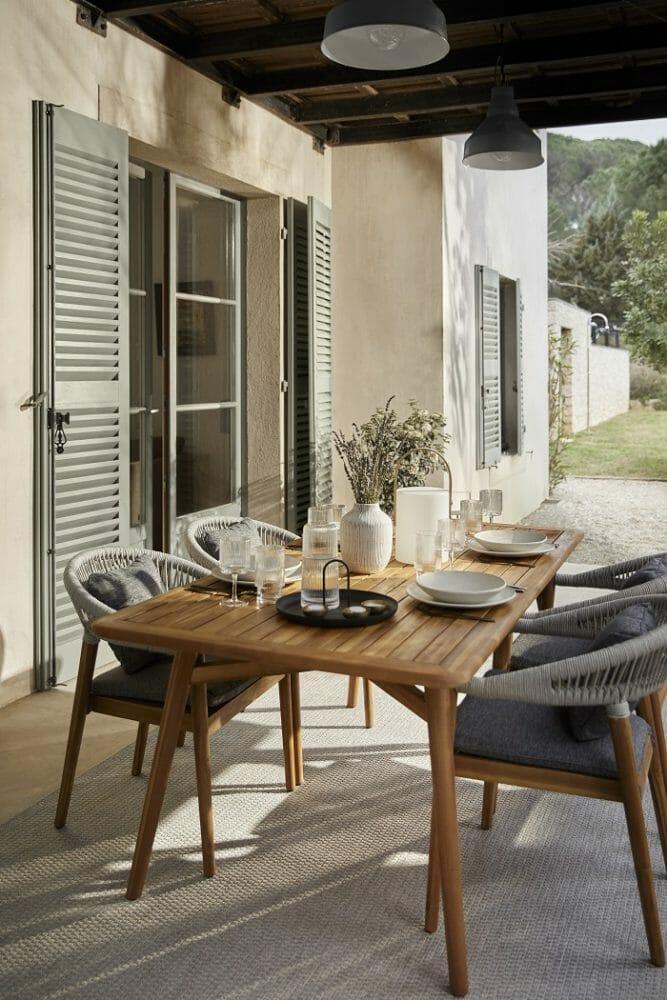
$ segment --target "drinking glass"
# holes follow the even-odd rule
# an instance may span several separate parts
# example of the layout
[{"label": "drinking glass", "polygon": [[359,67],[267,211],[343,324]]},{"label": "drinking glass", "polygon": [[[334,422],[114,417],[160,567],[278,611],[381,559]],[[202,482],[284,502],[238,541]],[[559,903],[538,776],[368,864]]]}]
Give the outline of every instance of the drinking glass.
[{"label": "drinking glass", "polygon": [[423,574],[440,570],[442,567],[442,558],[440,538],[439,534],[434,531],[419,531],[416,535],[415,560],[415,570],[417,579]]},{"label": "drinking glass", "polygon": [[329,504],[324,508],[327,514],[327,521],[334,524],[340,528],[341,521],[346,509],[345,505],[337,504]]},{"label": "drinking glass", "polygon": [[440,537],[441,551],[444,559],[446,554],[448,564],[451,569],[454,559],[465,549],[465,530],[463,521],[459,518],[451,518],[439,519],[438,524],[438,533]]},{"label": "drinking glass", "polygon": [[242,571],[250,568],[251,563],[252,543],[250,539],[231,536],[229,532],[223,532],[220,541],[220,553],[219,560],[221,571],[225,574],[230,574],[232,581],[232,590],[231,597],[221,600],[221,606],[234,607],[244,606],[245,602],[239,598],[237,592],[238,574]]},{"label": "drinking glass", "polygon": [[283,546],[277,545],[262,545],[255,550],[255,579],[257,590],[257,603],[259,607],[269,604],[275,604],[282,592],[285,581],[285,551]]},{"label": "drinking glass", "polygon": [[452,491],[452,516],[456,517],[460,516],[460,505],[464,502],[471,499],[471,491]]},{"label": "drinking glass", "polygon": [[465,527],[466,536],[473,536],[482,529],[482,503],[478,500],[466,500],[461,503],[461,519]]},{"label": "drinking glass", "polygon": [[480,502],[482,503],[483,511],[487,515],[491,524],[495,516],[501,516],[503,508],[503,494],[502,490],[494,489],[480,490]]}]

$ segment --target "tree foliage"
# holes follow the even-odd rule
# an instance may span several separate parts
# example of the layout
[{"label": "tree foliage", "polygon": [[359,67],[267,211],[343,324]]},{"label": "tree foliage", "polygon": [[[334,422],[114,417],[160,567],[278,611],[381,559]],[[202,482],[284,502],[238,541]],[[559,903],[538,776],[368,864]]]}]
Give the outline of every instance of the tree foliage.
[{"label": "tree foliage", "polygon": [[660,371],[667,371],[667,211],[661,211],[652,219],[646,211],[635,211],[626,227],[624,237],[626,257],[623,261],[623,276],[615,282],[614,292],[625,305],[624,340],[635,358],[651,365]]}]

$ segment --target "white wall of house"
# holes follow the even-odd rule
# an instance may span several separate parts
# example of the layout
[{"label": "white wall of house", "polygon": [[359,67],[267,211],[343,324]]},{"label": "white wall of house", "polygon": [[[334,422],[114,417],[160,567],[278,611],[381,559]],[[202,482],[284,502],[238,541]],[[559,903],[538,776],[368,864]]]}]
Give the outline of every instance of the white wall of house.
[{"label": "white wall of house", "polygon": [[591,343],[591,313],[575,305],[552,297],[549,301],[549,327],[553,334],[566,331],[572,336],[573,346],[569,384],[566,388],[566,425],[569,433],[577,433],[629,410],[630,388],[630,359],[628,350]]},{"label": "white wall of house", "polygon": [[[535,509],[548,493],[548,421],[547,216],[547,187],[546,166],[525,171],[489,171],[467,168],[462,162],[464,136],[444,140],[443,168],[444,226],[443,282],[444,286],[444,372],[446,409],[453,438],[449,453],[457,485],[478,495],[479,489],[490,487],[504,490],[504,517],[515,522]],[[476,325],[474,276],[476,265],[488,266],[507,278],[520,281],[523,300],[525,441],[523,455],[503,456],[497,468],[477,471],[475,432],[478,394],[475,348]]]},{"label": "white wall of house", "polygon": [[[68,0],[3,0],[0,39],[0,133],[3,138],[0,150],[0,300],[2,304],[0,390],[0,564],[5,567],[0,584],[0,704],[29,692],[32,680],[33,641],[32,518],[32,416],[19,410],[19,404],[32,392],[33,326],[33,234],[32,101],[42,99],[121,128],[129,132],[131,154],[227,190],[250,197],[289,196],[305,200],[310,194],[330,205],[330,155],[314,152],[310,137],[246,101],[237,110],[222,102],[220,87],[162,52],[111,24],[105,40],[76,24],[76,6]],[[275,304],[282,249],[277,239],[263,257],[270,272],[267,314],[272,331],[280,331],[280,314]],[[279,455],[280,399],[277,392],[263,403],[261,427],[270,427],[275,439],[262,454],[275,465]],[[281,349],[279,338],[271,337],[272,358],[257,368],[261,382],[274,377]],[[264,351],[260,333],[262,316],[254,313],[251,344]],[[279,467],[257,471],[263,480],[281,475]],[[261,258],[255,245],[254,264]],[[258,213],[258,225],[267,223]]]},{"label": "white wall of house", "polygon": [[[403,405],[413,396],[425,407],[445,411],[453,441],[449,451],[457,490],[477,491],[491,484],[505,490],[506,517],[516,520],[536,508],[548,493],[547,334],[547,197],[545,168],[513,174],[475,171],[461,165],[462,141],[432,139],[332,151],[332,187],[335,248],[334,281],[336,327],[334,359],[335,381],[334,413],[336,426],[348,428],[352,422],[362,420],[394,393]],[[476,428],[478,391],[476,369],[475,268],[477,264],[490,266],[509,279],[520,279],[524,297],[526,441],[524,455],[503,458],[497,469],[476,471]],[[344,477],[337,462],[336,490],[344,489]]]}]

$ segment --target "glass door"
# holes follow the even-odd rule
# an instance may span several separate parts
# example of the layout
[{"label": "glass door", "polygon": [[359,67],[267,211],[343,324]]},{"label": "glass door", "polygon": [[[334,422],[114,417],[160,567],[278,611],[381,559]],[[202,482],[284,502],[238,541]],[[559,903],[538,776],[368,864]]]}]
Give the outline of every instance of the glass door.
[{"label": "glass door", "polygon": [[169,187],[170,248],[169,315],[169,521],[172,552],[177,550],[179,537],[189,519],[206,511],[234,515],[241,512],[242,463],[241,346],[241,204],[211,188],[172,174]]}]

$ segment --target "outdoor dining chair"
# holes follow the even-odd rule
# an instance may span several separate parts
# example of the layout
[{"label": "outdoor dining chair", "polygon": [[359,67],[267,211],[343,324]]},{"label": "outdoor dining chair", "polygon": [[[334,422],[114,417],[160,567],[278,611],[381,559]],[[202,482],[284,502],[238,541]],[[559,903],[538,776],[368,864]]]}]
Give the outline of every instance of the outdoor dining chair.
[{"label": "outdoor dining chair", "polygon": [[[66,752],[54,825],[60,829],[66,823],[86,718],[90,711],[135,721],[138,725],[132,768],[132,775],[140,775],[150,725],[159,725],[172,661],[158,650],[144,651],[145,665],[131,673],[119,666],[94,674],[99,642],[92,628],[96,620],[119,609],[107,606],[91,594],[87,588],[93,574],[106,574],[136,565],[139,558],[148,557],[165,591],[185,586],[207,575],[206,570],[181,558],[161,552],[114,546],[93,550],[74,557],[64,569],[64,584],[83,626],[84,631]],[[214,733],[273,686],[279,684],[281,720],[286,785],[288,792],[294,788],[301,763],[293,757],[300,754],[300,745],[295,748],[290,679],[282,675],[247,680],[223,680],[192,686],[183,721],[180,746],[187,732],[193,733],[197,789],[201,829],[204,875],[209,877],[215,874],[210,751],[209,740]],[[142,647],[122,647],[119,655],[136,653]],[[233,661],[219,661],[227,677]]]},{"label": "outdoor dining chair", "polygon": [[[245,522],[257,530],[262,544],[295,547],[301,542],[300,536],[274,525],[248,518],[209,516],[193,519],[187,526],[184,536],[185,549],[192,560],[210,573],[219,571],[219,561],[210,539],[232,524]],[[366,728],[372,728],[374,721],[374,699],[372,683],[364,678],[363,683],[365,722]],[[350,676],[348,685],[347,708],[356,708],[361,678]]]},{"label": "outdoor dining chair", "polygon": [[[667,681],[667,596],[648,596],[644,603],[655,614],[650,630],[637,637],[589,652],[524,669],[492,672],[473,679],[460,690],[467,695],[458,710],[455,743],[456,776],[485,781],[485,792],[502,784],[623,802],[651,960],[657,966],[664,965],[664,948],[641,798],[648,777],[666,866],[667,862],[667,799],[660,755],[654,752],[654,741],[661,729],[659,692]],[[544,634],[591,640],[637,601],[621,597],[615,601],[583,609],[567,609],[538,624]],[[582,743],[572,736],[564,710],[570,711],[604,706],[608,720],[609,735]],[[429,932],[437,929],[440,894],[434,839],[437,835],[432,825],[425,927]],[[536,624],[521,621],[516,625],[519,631]],[[630,703],[638,703],[638,715],[631,712]],[[494,811],[487,804],[489,825]]]}]

